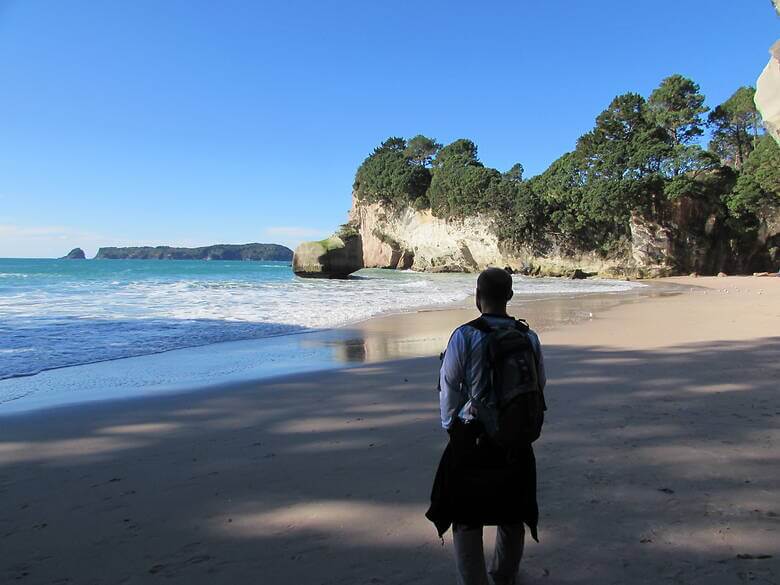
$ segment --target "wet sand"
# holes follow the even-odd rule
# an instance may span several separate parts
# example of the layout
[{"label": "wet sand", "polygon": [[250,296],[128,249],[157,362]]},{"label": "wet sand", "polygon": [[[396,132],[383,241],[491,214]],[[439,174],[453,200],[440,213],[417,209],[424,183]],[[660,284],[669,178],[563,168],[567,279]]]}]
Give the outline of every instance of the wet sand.
[{"label": "wet sand", "polygon": [[[442,310],[441,306],[375,318],[342,327],[324,330],[307,330],[293,334],[183,348],[159,353],[91,363],[44,371],[34,376],[0,380],[0,416],[86,402],[154,396],[167,393],[186,393],[210,387],[220,387],[281,376],[405,358],[438,355],[446,344],[453,328],[477,315],[472,298]],[[540,296],[536,294],[518,294],[511,310],[530,319],[539,331],[588,319],[619,303],[634,302],[648,295],[664,294],[671,286],[654,284],[627,292]]]},{"label": "wet sand", "polygon": [[[281,584],[454,583],[449,534],[443,546],[423,516],[435,467],[447,436],[439,429],[435,384],[438,358],[427,357],[381,362],[188,393],[59,408],[0,419],[0,583],[246,583]],[[523,572],[525,583],[777,583],[780,569],[780,278],[669,278],[688,292],[614,303],[572,320],[541,327],[550,379],[548,422],[536,447],[540,482],[540,544],[528,543]],[[393,319],[404,330],[414,321],[427,332],[463,322],[464,313],[438,311]],[[378,319],[365,327],[393,331],[391,320]],[[379,346],[345,350],[364,360]]]}]

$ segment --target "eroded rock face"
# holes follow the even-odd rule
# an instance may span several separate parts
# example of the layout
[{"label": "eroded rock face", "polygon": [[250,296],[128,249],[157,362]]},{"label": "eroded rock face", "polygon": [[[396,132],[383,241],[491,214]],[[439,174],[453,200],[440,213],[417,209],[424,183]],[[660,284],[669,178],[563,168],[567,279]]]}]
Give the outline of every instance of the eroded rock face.
[{"label": "eroded rock face", "polygon": [[333,278],[344,278],[363,267],[363,249],[360,235],[341,236],[335,235],[320,241],[302,243],[295,250],[292,263],[294,273],[299,276],[306,277]]},{"label": "eroded rock face", "polygon": [[637,268],[647,271],[654,275],[661,275],[670,272],[674,262],[671,230],[656,223],[648,221],[634,213],[631,219],[630,226],[632,242],[632,258]]},{"label": "eroded rock face", "polygon": [[757,81],[755,99],[756,105],[762,116],[764,124],[769,134],[780,144],[780,40],[770,48],[770,59]]},{"label": "eroded rock face", "polygon": [[502,265],[504,255],[499,248],[498,239],[491,221],[479,216],[458,220],[447,220],[433,216],[430,210],[416,210],[410,207],[391,209],[380,204],[358,204],[354,198],[349,220],[360,230],[363,242],[363,262],[366,267],[412,269],[422,271],[447,272],[474,272],[489,266]]},{"label": "eroded rock face", "polygon": [[524,249],[509,250],[500,244],[494,222],[482,215],[459,220],[449,220],[433,216],[430,210],[416,210],[412,208],[392,209],[380,204],[362,204],[353,197],[353,204],[349,215],[350,221],[361,234],[363,245],[363,262],[366,267],[406,269],[431,272],[477,272],[489,266],[507,267],[515,272],[532,275],[570,276],[577,268],[590,273],[618,276],[626,273],[626,261],[601,259],[594,254],[567,255],[554,251],[542,258]]},{"label": "eroded rock face", "polygon": [[84,251],[80,248],[73,248],[67,255],[62,258],[65,259],[73,259],[82,260],[86,258]]},{"label": "eroded rock face", "polygon": [[653,277],[688,273],[715,274],[722,270],[731,273],[753,271],[766,268],[768,256],[771,264],[778,255],[778,247],[771,238],[774,231],[768,227],[758,240],[753,254],[733,248],[729,229],[719,217],[717,208],[703,200],[681,197],[671,206],[663,223],[648,220],[635,213],[630,222],[631,241],[627,242],[623,252],[607,258],[594,252],[576,253],[553,246],[542,255],[522,246],[509,248],[499,242],[495,225],[486,217],[476,216],[462,220],[448,220],[433,216],[429,210],[416,210],[410,207],[395,209],[379,204],[362,204],[354,199],[349,221],[362,236],[362,260],[365,267],[405,269],[432,272],[477,272],[489,266],[507,267],[517,273],[534,276],[556,276],[571,277],[577,273],[607,277]]}]

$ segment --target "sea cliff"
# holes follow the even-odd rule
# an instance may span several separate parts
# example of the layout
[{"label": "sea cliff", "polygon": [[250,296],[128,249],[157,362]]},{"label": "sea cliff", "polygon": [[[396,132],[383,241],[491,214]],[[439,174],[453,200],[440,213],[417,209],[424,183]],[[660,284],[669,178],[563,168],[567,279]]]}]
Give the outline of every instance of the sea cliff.
[{"label": "sea cliff", "polygon": [[[512,246],[500,241],[495,220],[486,215],[476,215],[462,219],[447,219],[434,216],[429,209],[416,210],[409,206],[399,208],[380,203],[363,204],[354,196],[348,219],[362,237],[364,267],[370,268],[390,268],[437,272],[476,272],[488,266],[510,267],[513,271],[533,275],[572,276],[576,270],[612,277],[661,276],[694,272],[709,274],[750,271],[752,259],[733,254],[726,224],[716,211],[693,199],[681,198],[672,205],[665,222],[650,221],[635,213],[630,219],[630,237],[623,250],[605,257],[593,252],[577,253],[554,247],[544,254],[524,246]],[[780,233],[780,217],[756,237],[754,257],[764,253],[769,242]]]},{"label": "sea cliff", "polygon": [[[336,271],[342,277],[361,268],[409,269],[430,272],[477,272],[489,266],[501,266],[526,275],[578,277],[584,274],[621,278],[654,277],[693,273],[708,274],[750,272],[775,262],[780,234],[780,212],[770,217],[752,237],[748,253],[744,253],[744,241],[738,249],[728,222],[715,206],[694,198],[682,197],[670,204],[662,220],[651,220],[638,213],[632,214],[629,224],[630,234],[622,249],[605,256],[596,252],[574,252],[555,245],[542,253],[531,246],[513,245],[501,240],[495,218],[485,214],[453,219],[437,217],[429,210],[378,202],[372,203],[361,202],[354,193],[346,227],[360,237],[351,239],[349,268]],[[309,249],[314,243],[303,243],[296,251],[295,271],[302,276],[327,276],[332,270],[327,267],[339,259],[323,247],[314,257]],[[303,257],[310,259],[305,267]]]},{"label": "sea cliff", "polygon": [[[777,139],[780,120],[777,107],[780,72],[777,45],[756,91],[751,86],[740,87],[720,105],[707,106],[697,83],[677,73],[664,78],[648,97],[632,92],[617,95],[595,119],[593,129],[577,138],[574,149],[561,155],[542,173],[526,179],[520,162],[505,171],[487,166],[479,157],[477,144],[464,137],[445,145],[421,134],[407,139],[391,135],[374,149],[357,168],[347,228],[360,235],[363,266],[438,272],[473,272],[488,266],[504,266],[525,274],[571,276],[593,273],[606,276],[645,277],[687,274],[774,272],[780,268],[780,146],[760,129],[763,120],[754,102],[759,103],[769,133]],[[313,267],[323,273],[339,252],[320,248]]]}]

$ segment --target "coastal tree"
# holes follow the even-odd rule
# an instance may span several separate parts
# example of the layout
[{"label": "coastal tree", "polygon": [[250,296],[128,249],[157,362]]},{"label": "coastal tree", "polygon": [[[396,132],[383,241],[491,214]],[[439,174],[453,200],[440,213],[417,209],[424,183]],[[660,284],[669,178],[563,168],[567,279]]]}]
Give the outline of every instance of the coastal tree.
[{"label": "coastal tree", "polygon": [[679,74],[675,74],[664,79],[659,86],[652,93],[647,102],[648,113],[651,121],[665,130],[674,145],[680,145],[687,144],[703,134],[703,121],[701,117],[708,109],[704,105],[705,98],[700,92],[699,86],[691,80]]},{"label": "coastal tree", "polygon": [[411,162],[419,166],[428,167],[435,156],[442,146],[433,139],[419,134],[408,140],[405,150],[405,154]]},{"label": "coastal tree", "polygon": [[727,100],[715,108],[708,116],[708,123],[712,130],[712,138],[709,144],[709,149],[718,155],[724,163],[737,169],[741,169],[745,161],[757,142],[761,126],[761,118],[754,102],[755,89],[751,87],[741,87]]},{"label": "coastal tree", "polygon": [[511,181],[522,182],[523,180],[524,166],[520,163],[515,163],[508,171],[503,174],[505,178]]},{"label": "coastal tree", "polygon": [[754,214],[760,221],[765,222],[777,217],[780,212],[780,147],[770,136],[764,136],[759,139],[756,147],[747,158],[733,190],[727,198],[727,204],[730,211],[739,217],[748,214]]},{"label": "coastal tree", "polygon": [[353,186],[356,195],[359,199],[371,203],[380,201],[397,205],[413,204],[416,200],[425,197],[431,179],[430,170],[412,161],[406,152],[407,144],[403,138],[391,137],[386,140],[369,155],[358,168]]},{"label": "coastal tree", "polygon": [[433,163],[433,167],[438,168],[449,162],[457,161],[459,164],[471,166],[483,166],[478,157],[478,150],[476,144],[472,141],[468,139],[458,139],[440,149]]},{"label": "coastal tree", "polygon": [[491,208],[491,199],[497,192],[493,183],[501,180],[501,174],[495,169],[486,168],[478,159],[476,145],[469,139],[459,139],[441,149],[433,162],[432,176],[428,196],[433,212],[438,215],[446,217],[462,216],[485,211]]},{"label": "coastal tree", "polygon": [[613,99],[609,106],[597,117],[594,129],[578,140],[576,152],[582,164],[581,169],[585,176],[586,198],[593,214],[603,220],[610,216],[615,223],[616,231],[623,231],[632,210],[640,209],[646,213],[656,214],[659,206],[659,195],[662,191],[662,165],[671,152],[671,142],[666,132],[648,118],[645,99],[636,93],[626,93]]},{"label": "coastal tree", "polygon": [[[777,144],[758,138],[760,119],[752,102],[753,88],[741,88],[709,115],[708,122],[714,129],[709,150],[703,150],[697,140],[702,134],[702,117],[707,109],[697,84],[679,74],[665,78],[647,100],[635,92],[619,95],[599,114],[592,129],[578,139],[575,149],[556,160],[541,174],[526,180],[520,163],[503,173],[485,166],[479,159],[476,143],[463,137],[443,147],[434,140],[420,134],[408,140],[392,137],[381,144],[362,164],[355,177],[355,194],[364,201],[428,208],[438,217],[464,217],[479,213],[493,216],[501,239],[511,245],[529,246],[537,250],[596,251],[605,255],[625,253],[631,236],[630,223],[634,213],[662,223],[684,208],[708,209],[738,241],[742,234],[754,233],[760,222],[776,216],[780,164]],[[695,199],[696,203],[682,203],[682,198]]]}]

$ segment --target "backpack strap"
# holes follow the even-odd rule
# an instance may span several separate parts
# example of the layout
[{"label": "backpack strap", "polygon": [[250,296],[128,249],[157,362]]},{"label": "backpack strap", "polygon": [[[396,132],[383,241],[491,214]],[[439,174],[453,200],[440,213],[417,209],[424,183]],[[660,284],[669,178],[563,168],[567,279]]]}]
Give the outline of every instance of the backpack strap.
[{"label": "backpack strap", "polygon": [[[481,316],[465,324],[465,326],[470,326],[484,333],[489,333],[493,330],[485,318]],[[524,333],[529,332],[530,327],[526,321],[522,319],[515,319],[509,316],[509,318],[513,319],[515,328]]]},{"label": "backpack strap", "polygon": [[527,333],[530,329],[530,327],[526,321],[522,319],[515,319],[515,327],[520,331],[524,333]]},{"label": "backpack strap", "polygon": [[474,328],[484,333],[489,333],[493,330],[488,323],[484,318],[481,316],[465,324],[465,326],[469,326]]}]

